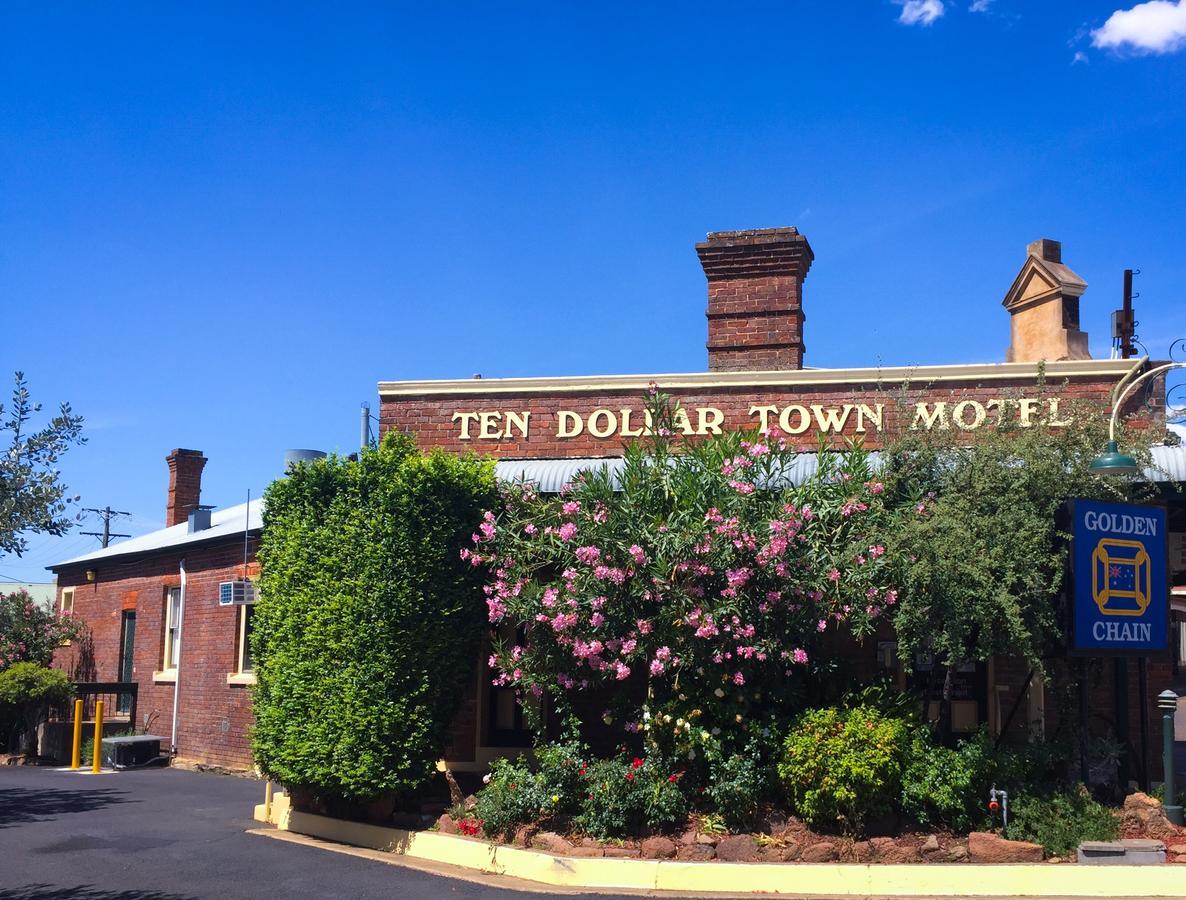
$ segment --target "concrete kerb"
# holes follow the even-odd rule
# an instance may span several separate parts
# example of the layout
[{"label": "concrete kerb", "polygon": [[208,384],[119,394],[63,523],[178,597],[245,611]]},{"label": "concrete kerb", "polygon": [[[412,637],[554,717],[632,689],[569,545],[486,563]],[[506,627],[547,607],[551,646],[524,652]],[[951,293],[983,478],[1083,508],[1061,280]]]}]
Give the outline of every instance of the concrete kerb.
[{"label": "concrete kerb", "polygon": [[658,892],[682,895],[726,895],[757,894],[805,897],[883,898],[970,897],[1182,897],[1186,871],[1174,865],[1089,867],[1070,864],[917,864],[913,865],[871,864],[736,863],[567,857],[437,832],[415,832],[330,818],[292,810],[285,794],[273,797],[270,822],[261,803],[255,809],[255,818],[285,831],[437,864],[568,890]]}]

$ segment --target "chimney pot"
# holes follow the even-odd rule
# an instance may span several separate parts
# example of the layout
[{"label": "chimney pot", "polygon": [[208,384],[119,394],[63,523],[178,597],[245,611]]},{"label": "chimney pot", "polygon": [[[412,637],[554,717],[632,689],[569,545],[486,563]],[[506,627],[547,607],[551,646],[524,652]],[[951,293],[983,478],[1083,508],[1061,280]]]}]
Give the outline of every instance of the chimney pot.
[{"label": "chimney pot", "polygon": [[802,369],[804,350],[802,327],[805,320],[801,300],[802,283],[813,261],[813,253],[805,237],[793,227],[710,233],[696,248],[708,282],[708,350],[710,371],[740,371]]},{"label": "chimney pot", "polygon": [[173,450],[166,458],[169,470],[169,481],[166,516],[167,527],[188,522],[189,513],[199,507],[201,488],[201,475],[207,460],[200,451],[196,450],[178,448]]}]

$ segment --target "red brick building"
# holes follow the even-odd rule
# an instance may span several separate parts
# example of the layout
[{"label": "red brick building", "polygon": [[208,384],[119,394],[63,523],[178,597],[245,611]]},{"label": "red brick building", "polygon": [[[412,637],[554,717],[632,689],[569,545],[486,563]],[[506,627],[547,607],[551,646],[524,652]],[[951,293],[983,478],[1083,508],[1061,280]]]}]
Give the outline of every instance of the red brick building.
[{"label": "red brick building", "polygon": [[[179,758],[239,769],[252,767],[247,732],[252,720],[249,685],[253,682],[250,634],[252,606],[220,606],[220,585],[254,575],[262,508],[260,500],[217,511],[200,506],[201,476],[207,460],[196,450],[176,449],[167,458],[169,475],[166,528],[52,566],[58,577],[60,608],[87,622],[91,635],[57,652],[56,663],[80,681],[134,682],[138,683],[137,726],[167,738]],[[244,568],[245,540],[248,563]]]},{"label": "red brick building", "polygon": [[[646,427],[641,397],[652,381],[678,398],[685,412],[679,430],[692,435],[775,424],[813,450],[820,432],[834,443],[857,436],[873,449],[901,428],[941,429],[970,435],[1008,413],[1025,425],[1063,422],[1074,399],[1109,408],[1116,382],[1149,366],[1148,360],[1087,358],[1087,337],[1079,328],[1079,298],[1087,285],[1062,262],[1057,241],[1035,241],[1003,300],[1012,333],[1006,363],[836,370],[805,368],[803,286],[815,254],[794,228],[712,234],[696,248],[707,279],[708,371],[697,373],[387,382],[379,384],[381,429],[409,432],[423,445],[497,456],[500,477],[534,479],[543,491],[556,491],[583,467],[610,461]],[[92,678],[138,682],[140,717],[155,715],[154,732],[172,737],[175,706],[177,755],[232,767],[249,767],[250,606],[219,607],[219,584],[251,576],[261,518],[259,503],[211,513],[198,507],[203,459],[196,451],[176,450],[169,457],[169,528],[51,567],[59,574],[60,603],[90,623],[93,633]],[[964,674],[954,715],[956,728],[1002,727],[1014,708],[1013,730],[1049,727],[1054,715],[1041,686],[1018,661],[1001,659]],[[458,770],[479,770],[526,739],[511,691],[493,689],[483,661],[476,661],[472,690],[458,718],[447,759]],[[898,668],[888,632],[883,639],[843,650],[861,669]],[[1160,428],[1165,385],[1158,385],[1124,411]],[[1186,510],[1173,508],[1170,528],[1177,532],[1176,584],[1186,585]],[[1157,448],[1161,479],[1186,480],[1186,450]],[[1170,659],[1158,659],[1148,665],[1149,697],[1170,685],[1175,669]],[[1109,675],[1093,685],[1092,708],[1114,713],[1114,683]],[[1139,735],[1141,716],[1135,677],[1130,677],[1129,735]],[[78,645],[61,651],[59,663],[68,669],[88,662]],[[1159,746],[1159,720],[1152,716],[1149,744]],[[248,537],[248,566],[243,565],[244,529]]]}]

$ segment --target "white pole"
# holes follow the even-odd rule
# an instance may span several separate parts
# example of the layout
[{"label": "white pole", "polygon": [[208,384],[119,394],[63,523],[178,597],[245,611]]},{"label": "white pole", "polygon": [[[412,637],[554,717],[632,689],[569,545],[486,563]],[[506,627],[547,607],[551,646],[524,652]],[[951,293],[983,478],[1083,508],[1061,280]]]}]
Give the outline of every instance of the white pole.
[{"label": "white pole", "polygon": [[175,671],[171,739],[171,754],[175,757],[177,753],[178,708],[179,700],[180,672],[180,663],[182,655],[183,635],[183,626],[186,596],[187,576],[184,558],[180,562],[180,600],[178,613],[177,632],[177,653],[174,661]]}]

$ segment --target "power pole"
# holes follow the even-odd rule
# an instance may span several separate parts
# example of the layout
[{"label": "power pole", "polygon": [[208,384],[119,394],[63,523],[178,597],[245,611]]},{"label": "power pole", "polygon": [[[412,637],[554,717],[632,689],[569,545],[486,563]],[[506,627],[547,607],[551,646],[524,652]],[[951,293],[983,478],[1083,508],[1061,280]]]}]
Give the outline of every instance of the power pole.
[{"label": "power pole", "polygon": [[129,512],[113,510],[108,506],[102,509],[94,508],[85,508],[85,511],[95,513],[103,518],[103,532],[82,532],[82,534],[99,538],[103,549],[107,549],[111,538],[130,537],[130,534],[112,533],[110,529],[111,519],[116,516],[131,516]]}]

